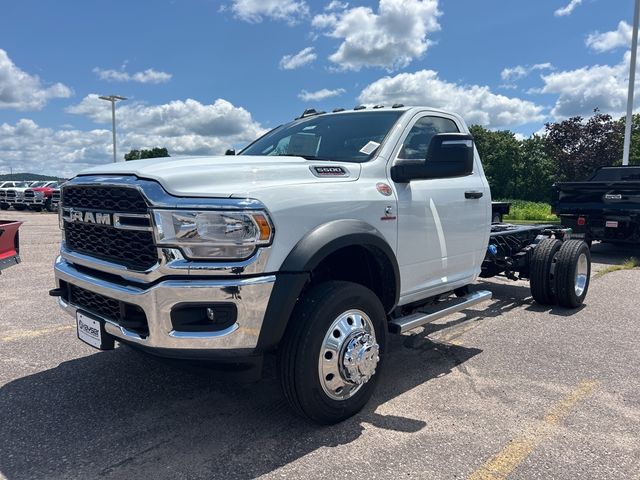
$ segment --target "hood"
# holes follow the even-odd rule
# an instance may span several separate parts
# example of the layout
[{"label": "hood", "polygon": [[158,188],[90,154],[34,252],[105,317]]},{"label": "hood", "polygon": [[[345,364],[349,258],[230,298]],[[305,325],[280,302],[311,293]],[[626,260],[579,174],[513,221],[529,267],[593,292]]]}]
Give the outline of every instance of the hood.
[{"label": "hood", "polygon": [[140,178],[158,181],[168,193],[178,196],[194,196],[221,197],[242,196],[249,191],[253,192],[260,189],[323,182],[345,182],[357,180],[360,174],[361,164],[345,162],[330,162],[310,161],[300,157],[244,156],[220,156],[218,157],[171,157],[121,162],[99,166],[84,171],[79,175],[134,175]]}]

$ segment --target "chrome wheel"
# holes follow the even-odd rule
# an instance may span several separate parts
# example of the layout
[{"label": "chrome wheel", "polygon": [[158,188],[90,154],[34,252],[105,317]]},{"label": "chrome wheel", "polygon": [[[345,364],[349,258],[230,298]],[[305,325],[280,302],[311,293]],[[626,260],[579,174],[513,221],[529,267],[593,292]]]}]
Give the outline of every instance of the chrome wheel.
[{"label": "chrome wheel", "polygon": [[587,284],[588,276],[588,262],[587,257],[583,252],[579,257],[577,262],[576,269],[574,285],[575,291],[576,296],[580,297],[583,293]]},{"label": "chrome wheel", "polygon": [[379,346],[376,339],[373,323],[367,314],[359,310],[349,310],[336,318],[331,325],[324,338],[320,352],[318,367],[320,382],[325,393],[334,400],[344,400],[350,398],[366,383],[374,376],[379,359]]}]

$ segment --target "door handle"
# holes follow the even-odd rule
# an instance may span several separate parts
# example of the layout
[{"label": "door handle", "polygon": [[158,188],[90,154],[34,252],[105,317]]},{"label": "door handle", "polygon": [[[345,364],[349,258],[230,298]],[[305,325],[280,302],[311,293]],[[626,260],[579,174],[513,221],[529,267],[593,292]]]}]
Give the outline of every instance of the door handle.
[{"label": "door handle", "polygon": [[465,193],[465,198],[468,199],[478,199],[482,197],[483,196],[483,192],[479,191],[468,191],[466,192]]}]

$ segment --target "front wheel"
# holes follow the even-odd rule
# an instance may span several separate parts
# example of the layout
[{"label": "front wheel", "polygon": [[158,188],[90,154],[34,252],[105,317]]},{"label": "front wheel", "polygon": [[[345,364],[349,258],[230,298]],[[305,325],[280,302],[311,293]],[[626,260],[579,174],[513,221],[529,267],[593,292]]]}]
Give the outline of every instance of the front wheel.
[{"label": "front wheel", "polygon": [[292,408],[299,414],[321,424],[333,424],[345,420],[360,411],[372,396],[384,358],[386,338],[386,315],[380,300],[370,289],[358,284],[341,281],[330,281],[313,286],[300,300],[293,313],[286,333],[278,353],[278,368],[283,391]]}]

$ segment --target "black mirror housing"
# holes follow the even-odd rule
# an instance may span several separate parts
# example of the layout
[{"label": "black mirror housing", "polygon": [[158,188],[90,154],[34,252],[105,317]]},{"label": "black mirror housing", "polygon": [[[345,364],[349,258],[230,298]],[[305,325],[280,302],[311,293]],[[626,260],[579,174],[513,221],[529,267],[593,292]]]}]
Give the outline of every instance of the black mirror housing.
[{"label": "black mirror housing", "polygon": [[464,133],[442,133],[434,136],[429,145],[426,160],[410,161],[405,161],[393,166],[391,170],[392,179],[397,183],[406,183],[415,179],[432,179],[457,177],[469,175],[473,172],[474,156],[474,145],[472,136]]}]

